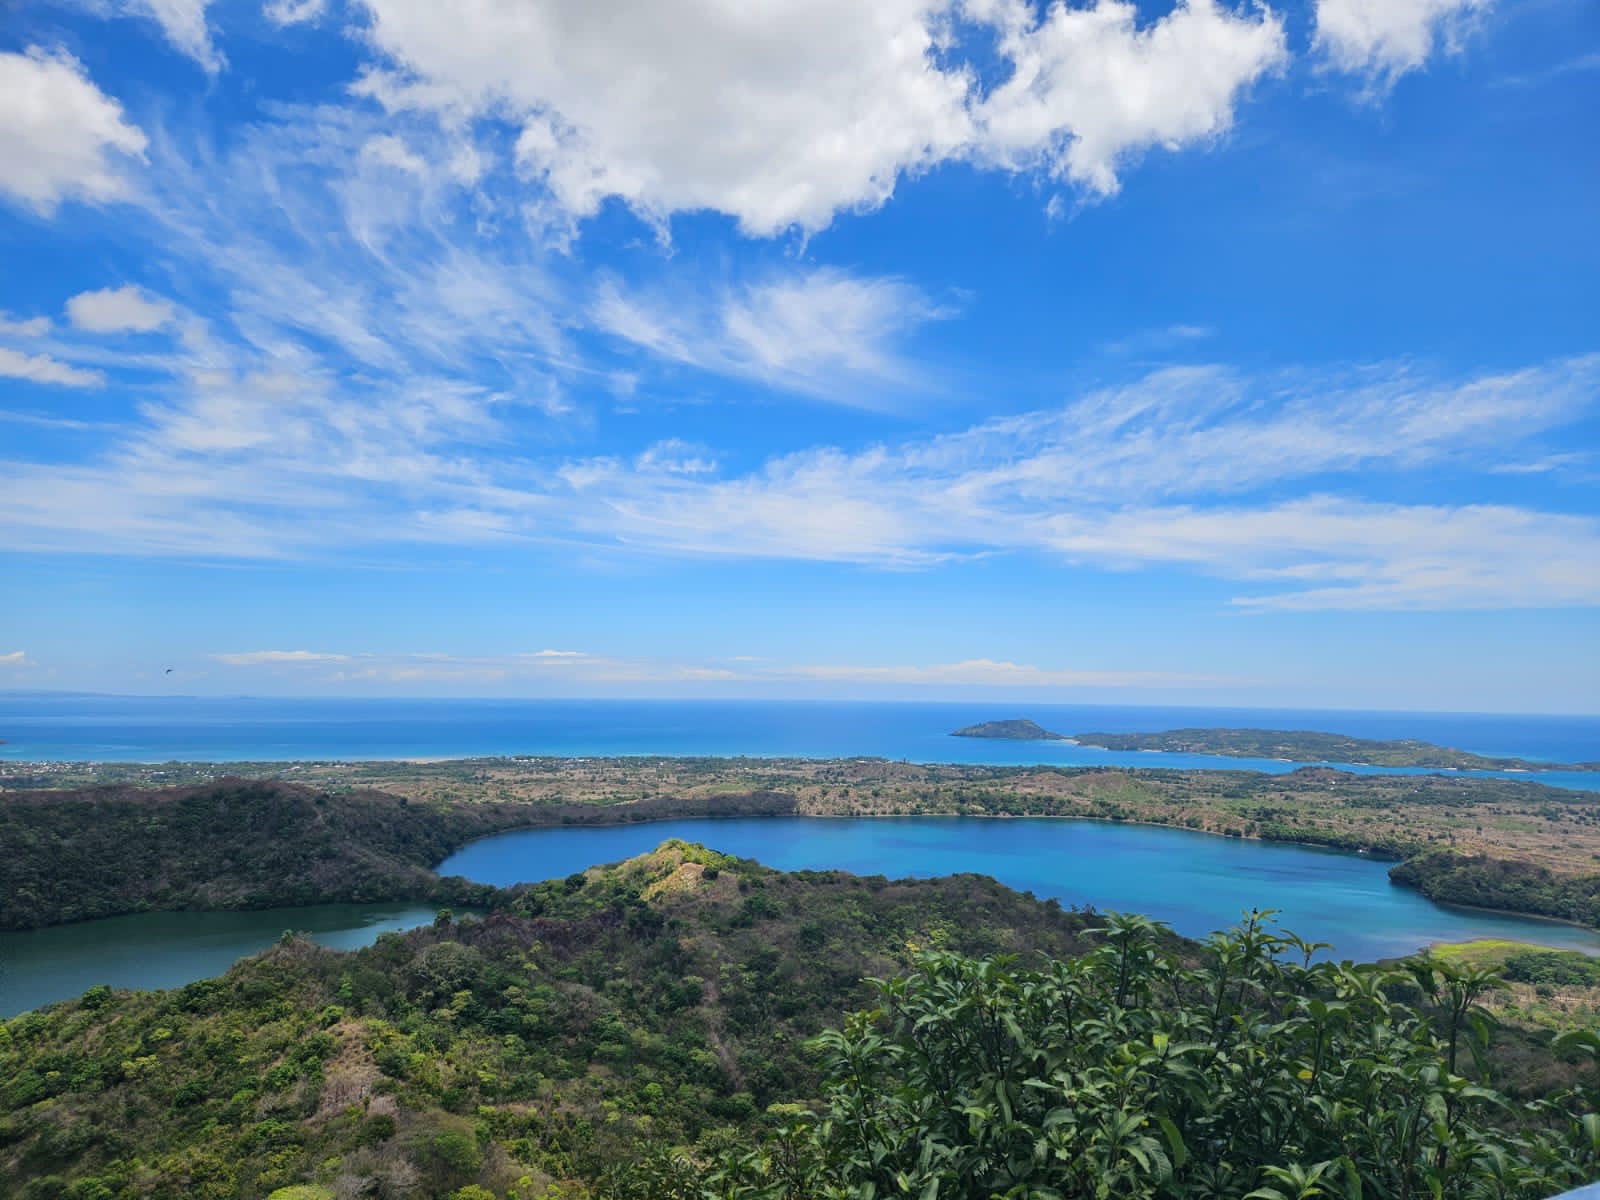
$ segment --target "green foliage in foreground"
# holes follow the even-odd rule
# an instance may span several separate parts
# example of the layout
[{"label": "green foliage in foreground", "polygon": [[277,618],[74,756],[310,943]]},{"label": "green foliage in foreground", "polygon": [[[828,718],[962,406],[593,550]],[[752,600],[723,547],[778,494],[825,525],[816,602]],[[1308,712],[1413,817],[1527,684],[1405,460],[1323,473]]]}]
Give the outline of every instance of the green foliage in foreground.
[{"label": "green foliage in foreground", "polygon": [[290,1186],[323,1188],[341,1200],[590,1198],[601,1175],[660,1146],[753,1143],[772,1104],[821,1095],[821,1073],[806,1041],[872,998],[862,978],[907,970],[915,944],[973,953],[1042,951],[1062,958],[1086,951],[1086,918],[972,875],[896,882],[835,872],[780,873],[678,841],[646,856],[521,891],[513,908],[480,921],[444,920],[345,955],[291,938],[217,978],[168,992],[127,993],[96,986],[77,999],[0,1023],[0,1197],[28,1200],[263,1200]]},{"label": "green foliage in foreground", "polygon": [[[910,975],[877,983],[878,1005],[817,1040],[828,1061],[824,1098],[817,1111],[793,1110],[785,1127],[760,1149],[713,1156],[668,1155],[616,1174],[610,1192],[621,1200],[867,1200],[877,1197],[1044,1199],[1121,1197],[1304,1200],[1309,1197],[1542,1197],[1600,1176],[1600,1081],[1521,1107],[1480,1082],[1492,1030],[1475,1002],[1496,980],[1490,973],[1422,957],[1395,968],[1308,962],[1311,948],[1254,920],[1209,942],[1203,963],[1188,967],[1158,947],[1157,928],[1143,918],[1119,916],[1104,931],[1104,945],[1082,958],[1021,970],[1011,961],[928,953]],[[1595,1056],[1600,1037],[1588,1032],[1567,1036],[1564,1049]]]},{"label": "green foliage in foreground", "polygon": [[1469,965],[1420,960],[1395,968],[1306,963],[1307,948],[1257,922],[1198,947],[1138,918],[1092,919],[973,876],[897,881],[827,872],[781,873],[676,841],[648,855],[521,891],[488,920],[449,919],[344,955],[292,938],[216,979],[157,994],[91,988],[76,1000],[0,1023],[0,1196],[25,1200],[865,1200],[869,1198],[1110,1197],[1541,1197],[1600,1172],[1599,1036],[1578,1031],[1563,1048],[1490,1027],[1475,1004],[1494,977]]}]

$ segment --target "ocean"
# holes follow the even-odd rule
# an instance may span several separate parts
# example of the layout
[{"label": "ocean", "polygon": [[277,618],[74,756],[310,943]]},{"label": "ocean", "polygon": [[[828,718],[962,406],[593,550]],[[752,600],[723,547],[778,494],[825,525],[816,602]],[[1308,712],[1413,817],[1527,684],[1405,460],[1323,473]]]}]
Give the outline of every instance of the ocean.
[{"label": "ocean", "polygon": [[[958,703],[678,700],[286,699],[0,694],[0,761],[236,762],[538,756],[872,757],[930,763],[1291,770],[1293,763],[1217,756],[1110,751],[1055,742],[1030,743],[953,738],[952,729],[988,720],[1023,716],[1061,733],[1152,731],[1183,727],[1243,727],[1317,730],[1378,739],[1414,738],[1479,754],[1558,762],[1600,760],[1600,717],[1041,704],[1028,702],[962,702]],[[1544,772],[1523,776],[1556,786],[1600,791],[1600,773]]]}]

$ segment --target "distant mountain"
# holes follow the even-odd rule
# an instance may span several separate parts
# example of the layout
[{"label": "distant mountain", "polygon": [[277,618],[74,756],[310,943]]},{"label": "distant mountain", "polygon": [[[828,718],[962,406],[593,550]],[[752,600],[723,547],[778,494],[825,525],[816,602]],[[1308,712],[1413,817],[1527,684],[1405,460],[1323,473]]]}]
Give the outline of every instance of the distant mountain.
[{"label": "distant mountain", "polygon": [[954,731],[950,736],[1006,740],[1038,741],[1047,740],[1071,740],[1064,735],[1047,730],[1028,719],[1010,719],[977,724]]}]

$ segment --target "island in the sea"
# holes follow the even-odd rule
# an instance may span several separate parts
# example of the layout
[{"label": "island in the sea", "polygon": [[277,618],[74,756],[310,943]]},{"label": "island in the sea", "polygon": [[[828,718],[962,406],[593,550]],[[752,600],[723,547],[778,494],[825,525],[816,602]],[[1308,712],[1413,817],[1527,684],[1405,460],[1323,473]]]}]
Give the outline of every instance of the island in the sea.
[{"label": "island in the sea", "polygon": [[1071,740],[1064,735],[1047,730],[1029,719],[1009,719],[972,725],[954,731],[950,736],[1006,740],[1037,741],[1066,741]]},{"label": "island in the sea", "polygon": [[1321,762],[1371,766],[1496,771],[1600,770],[1600,762],[1565,764],[1510,757],[1489,757],[1412,739],[1376,740],[1315,731],[1291,731],[1236,728],[1188,728],[1150,733],[1079,732],[1070,739],[1080,744],[1120,751],[1151,751],[1275,759],[1312,763]]}]

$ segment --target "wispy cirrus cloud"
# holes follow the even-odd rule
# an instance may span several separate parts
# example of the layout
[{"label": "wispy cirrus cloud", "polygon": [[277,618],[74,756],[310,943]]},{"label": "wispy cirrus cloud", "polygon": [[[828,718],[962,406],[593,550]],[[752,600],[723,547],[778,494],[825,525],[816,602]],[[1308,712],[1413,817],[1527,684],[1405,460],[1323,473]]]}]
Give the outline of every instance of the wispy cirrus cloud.
[{"label": "wispy cirrus cloud", "polygon": [[116,0],[118,7],[130,15],[149,19],[157,25],[168,42],[174,49],[192,59],[210,74],[215,74],[227,64],[225,58],[215,47],[206,12],[212,0]]},{"label": "wispy cirrus cloud", "polygon": [[241,654],[214,654],[209,657],[227,667],[286,672],[306,684],[335,690],[394,683],[440,685],[487,684],[538,688],[593,685],[696,684],[713,686],[830,683],[917,689],[1138,689],[1199,687],[1250,682],[1234,676],[1194,675],[1174,672],[1057,668],[986,659],[919,665],[777,663],[748,656],[695,660],[553,651],[494,655],[457,655],[434,653],[327,653],[260,651]]},{"label": "wispy cirrus cloud", "polygon": [[1407,363],[1330,372],[1243,373],[1218,367],[1171,368],[1049,408],[980,423],[956,433],[849,450],[827,446],[773,457],[754,470],[727,471],[710,448],[662,442],[635,456],[567,458],[496,446],[507,434],[494,397],[437,383],[361,399],[294,376],[195,378],[195,391],[144,409],[144,429],[103,464],[65,468],[10,465],[19,486],[0,500],[0,520],[13,546],[286,558],[387,545],[577,545],[653,555],[831,561],[910,570],[957,558],[1004,553],[1045,557],[1067,570],[1123,571],[1169,566],[1237,582],[1241,610],[1329,608],[1507,608],[1600,603],[1600,525],[1591,514],[1541,511],[1503,502],[1419,502],[1366,495],[1371,476],[1448,471],[1458,482],[1492,478],[1514,447],[1526,458],[1549,457],[1562,429],[1591,415],[1600,383],[1600,358],[1588,356],[1515,371],[1440,380]]},{"label": "wispy cirrus cloud", "polygon": [[678,286],[670,292],[626,291],[612,280],[600,285],[589,314],[598,329],[664,360],[728,376],[755,379],[777,389],[839,403],[882,406],[913,385],[926,383],[925,374],[899,345],[923,325],[954,314],[950,307],[937,305],[917,286],[896,278],[855,276],[835,268],[810,268],[739,286],[709,290]]}]

